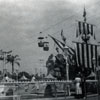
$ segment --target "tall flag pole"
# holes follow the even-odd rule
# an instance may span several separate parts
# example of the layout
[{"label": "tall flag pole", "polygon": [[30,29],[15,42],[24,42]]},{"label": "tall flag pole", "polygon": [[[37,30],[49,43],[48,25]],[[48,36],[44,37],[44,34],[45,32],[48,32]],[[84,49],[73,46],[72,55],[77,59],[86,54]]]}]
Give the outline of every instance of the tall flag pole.
[{"label": "tall flag pole", "polygon": [[84,20],[85,23],[87,19],[86,18],[86,10],[84,5],[84,7],[83,16]]}]

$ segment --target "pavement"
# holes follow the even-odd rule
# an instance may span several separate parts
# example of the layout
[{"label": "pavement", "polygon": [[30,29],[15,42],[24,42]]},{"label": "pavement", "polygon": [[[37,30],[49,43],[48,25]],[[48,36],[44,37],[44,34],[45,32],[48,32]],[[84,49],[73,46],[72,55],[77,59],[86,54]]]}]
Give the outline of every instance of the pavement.
[{"label": "pavement", "polygon": [[[42,97],[37,97],[33,95],[32,96],[28,96],[28,98],[25,98],[25,95],[23,96],[24,98],[21,97],[21,99],[20,99],[20,96],[19,96],[19,99],[16,99],[16,100],[100,100],[100,95],[97,95],[97,94],[87,95],[87,97],[86,98],[82,98],[82,99],[77,99],[74,96],[66,96],[67,97],[63,96],[63,97],[44,97],[42,96]],[[8,98],[0,98],[0,100],[13,100],[11,99],[13,97],[9,96]],[[17,96],[18,97],[17,95],[15,97]],[[26,96],[27,97],[27,96]],[[15,99],[14,99],[15,100]]]},{"label": "pavement", "polygon": [[99,97],[96,93],[96,95],[89,95],[85,98],[79,99],[75,99],[74,96],[63,97],[59,97],[49,98],[40,98],[28,99],[21,99],[24,100],[100,100],[100,95]]}]

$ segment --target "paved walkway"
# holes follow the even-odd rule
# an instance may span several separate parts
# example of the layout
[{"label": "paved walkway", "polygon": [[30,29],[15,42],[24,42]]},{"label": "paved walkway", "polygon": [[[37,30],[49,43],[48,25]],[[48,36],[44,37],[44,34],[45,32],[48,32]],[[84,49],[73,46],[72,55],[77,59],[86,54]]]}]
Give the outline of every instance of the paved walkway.
[{"label": "paved walkway", "polygon": [[[27,100],[100,100],[100,96],[99,98],[97,95],[90,95],[92,96],[87,96],[87,98],[85,99],[76,99],[72,96],[66,97],[67,98],[63,97],[59,97],[55,98],[57,97],[53,98],[41,98],[29,99]],[[25,98],[24,100],[26,100]]]}]

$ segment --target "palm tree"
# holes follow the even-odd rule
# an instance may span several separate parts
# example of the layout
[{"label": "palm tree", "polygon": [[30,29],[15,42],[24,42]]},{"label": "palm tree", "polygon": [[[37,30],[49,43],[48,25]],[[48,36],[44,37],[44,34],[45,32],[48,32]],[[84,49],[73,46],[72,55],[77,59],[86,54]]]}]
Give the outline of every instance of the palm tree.
[{"label": "palm tree", "polygon": [[12,67],[12,75],[14,72],[14,64],[17,64],[20,68],[20,63],[18,62],[22,59],[19,58],[19,55],[7,55],[7,63],[11,63]]}]

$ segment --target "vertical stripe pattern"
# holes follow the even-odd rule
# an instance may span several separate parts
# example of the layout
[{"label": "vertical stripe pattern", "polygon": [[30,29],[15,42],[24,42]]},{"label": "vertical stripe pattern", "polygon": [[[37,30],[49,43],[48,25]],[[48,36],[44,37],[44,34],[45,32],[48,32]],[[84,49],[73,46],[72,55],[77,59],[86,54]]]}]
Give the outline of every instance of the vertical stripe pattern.
[{"label": "vertical stripe pattern", "polygon": [[91,34],[93,37],[93,25],[91,25]]},{"label": "vertical stripe pattern", "polygon": [[[94,35],[93,25],[89,24],[85,22],[80,22],[79,20],[78,25],[78,36],[82,34],[89,35],[87,34],[91,34],[93,37]],[[76,32],[76,34],[77,34],[77,33]]]},{"label": "vertical stripe pattern", "polygon": [[93,45],[90,45],[91,52],[90,50],[91,54],[91,63],[92,61],[91,66],[92,64],[91,68],[94,69],[93,66],[94,68],[93,64],[92,60],[93,62]]},{"label": "vertical stripe pattern", "polygon": [[97,45],[91,45],[93,44],[89,45],[91,44],[80,43],[76,43],[76,54],[77,64],[78,62],[79,66],[82,66],[86,68],[90,68],[93,69],[94,72],[93,58],[95,58],[96,62],[95,66],[96,65],[97,67]]},{"label": "vertical stripe pattern", "polygon": [[80,36],[81,32],[81,22],[78,22],[79,32],[78,32]]},{"label": "vertical stripe pattern", "polygon": [[77,43],[77,60],[78,58],[77,62],[78,60],[78,65],[82,64],[80,62],[80,54],[79,43]]},{"label": "vertical stripe pattern", "polygon": [[87,24],[87,34],[91,33],[89,31],[89,24]]}]

